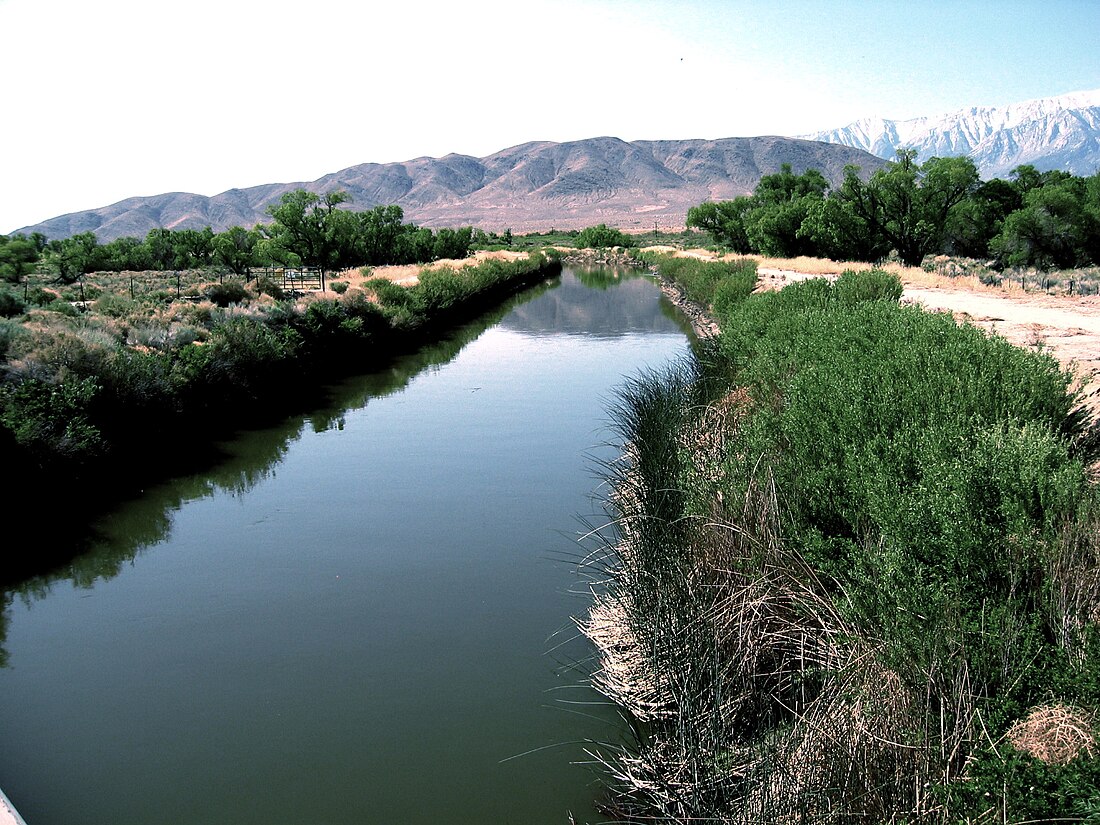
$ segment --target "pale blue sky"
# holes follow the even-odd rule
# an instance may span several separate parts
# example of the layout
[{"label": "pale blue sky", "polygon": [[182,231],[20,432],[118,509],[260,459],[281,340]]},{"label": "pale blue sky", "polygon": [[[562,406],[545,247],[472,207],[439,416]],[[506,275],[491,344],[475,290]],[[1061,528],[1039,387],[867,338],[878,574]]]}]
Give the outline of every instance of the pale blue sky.
[{"label": "pale blue sky", "polygon": [[195,0],[183,5],[139,0],[0,0],[0,71],[10,104],[0,138],[0,233],[71,211],[103,206],[130,196],[183,190],[211,195],[236,186],[309,180],[357,163],[397,161],[456,152],[480,156],[530,140],[564,141],[607,134],[629,140],[800,134],[844,125],[863,116],[906,118],[1100,88],[1100,2],[1087,0],[1002,0],[998,2],[887,2],[571,0],[364,3],[339,0]]}]

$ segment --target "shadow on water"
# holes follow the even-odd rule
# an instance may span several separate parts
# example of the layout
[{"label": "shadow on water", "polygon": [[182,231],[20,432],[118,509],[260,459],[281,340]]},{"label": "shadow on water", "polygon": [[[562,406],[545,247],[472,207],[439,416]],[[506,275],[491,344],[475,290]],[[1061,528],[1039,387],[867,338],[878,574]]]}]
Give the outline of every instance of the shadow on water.
[{"label": "shadow on water", "polygon": [[[45,597],[56,582],[69,581],[78,588],[90,588],[96,581],[114,578],[143,551],[165,540],[172,528],[173,516],[185,503],[223,492],[242,496],[271,475],[290,447],[307,428],[316,433],[343,428],[346,413],[366,406],[370,401],[400,392],[419,374],[450,362],[468,345],[518,307],[537,300],[559,286],[562,277],[554,277],[511,298],[500,307],[453,331],[445,338],[397,358],[382,369],[323,386],[316,407],[307,414],[291,416],[263,429],[241,430],[231,439],[210,444],[210,454],[217,460],[188,475],[175,477],[141,491],[141,496],[102,512],[77,534],[63,537],[69,548],[46,554],[50,557],[72,557],[69,562],[5,587],[0,593],[0,667],[7,665],[7,653],[4,647],[9,608],[16,597],[28,602]],[[49,541],[48,537],[40,536],[37,541]]]},{"label": "shadow on water", "polygon": [[[327,385],[322,391],[318,405],[307,414],[290,416],[266,428],[239,431],[233,438],[210,445],[216,461],[189,475],[176,477],[143,490],[141,496],[103,512],[77,535],[65,538],[69,553],[59,549],[56,557],[72,557],[68,563],[26,578],[0,590],[0,667],[6,666],[8,655],[4,647],[10,607],[16,597],[27,603],[46,597],[55,583],[69,580],[77,588],[90,588],[98,581],[114,578],[146,549],[164,541],[172,531],[173,516],[185,503],[223,492],[240,497],[271,476],[291,445],[308,429],[315,433],[343,429],[347,413],[367,406],[372,401],[401,392],[418,375],[451,362],[468,345],[494,326],[535,336],[561,333],[597,337],[649,332],[690,334],[690,326],[662,295],[655,313],[651,283],[639,272],[627,269],[575,268],[519,294],[479,319],[458,328],[444,339],[397,358],[380,370]],[[606,292],[617,286],[614,300]]]}]

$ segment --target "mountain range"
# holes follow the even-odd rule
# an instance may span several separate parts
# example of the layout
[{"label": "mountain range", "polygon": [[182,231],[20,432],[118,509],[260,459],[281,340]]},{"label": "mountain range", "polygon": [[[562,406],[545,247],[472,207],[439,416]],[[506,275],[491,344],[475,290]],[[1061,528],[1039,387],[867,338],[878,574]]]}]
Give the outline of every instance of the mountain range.
[{"label": "mountain range", "polygon": [[232,190],[210,197],[185,192],[130,198],[105,207],[67,214],[16,231],[26,233],[40,231],[53,240],[92,230],[103,243],[122,236],[142,237],[157,226],[172,229],[212,227],[217,232],[238,224],[247,227],[271,220],[266,210],[288,192],[300,188],[320,193],[342,189],[352,197],[348,208],[363,210],[379,205],[399,204],[408,220],[427,227],[472,225],[496,232],[510,227],[514,232],[580,228],[602,222],[627,230],[683,228],[687,209],[708,199],[727,199],[752,192],[762,176],[777,172],[786,163],[797,173],[816,167],[834,186],[842,179],[845,165],[858,165],[867,177],[885,161],[860,149],[792,138],[768,137],[627,142],[610,136],[569,142],[530,142],[480,158],[453,153],[441,158],[422,157],[400,163],[362,163],[309,182],[279,183]]},{"label": "mountain range", "polygon": [[762,137],[627,142],[611,136],[568,142],[529,142],[480,158],[452,153],[441,158],[422,157],[398,163],[356,165],[309,182],[275,183],[224,192],[211,197],[181,192],[126,199],[112,205],[64,215],[16,231],[62,238],[91,230],[102,243],[121,236],[143,237],[150,229],[252,226],[269,220],[268,209],[287,192],[300,188],[320,193],[341,189],[351,195],[351,210],[398,203],[408,221],[431,227],[469,225],[499,231],[510,227],[514,232],[578,228],[602,222],[633,231],[682,228],[688,208],[705,200],[721,200],[752,192],[761,178],[789,163],[797,174],[816,167],[835,187],[848,163],[860,167],[865,177],[895,157],[899,147],[916,149],[920,162],[934,156],[967,155],[974,160],[983,178],[1008,177],[1015,167],[1029,163],[1044,171],[1057,168],[1087,177],[1100,169],[1100,89],[997,107],[973,107],[944,115],[903,120],[867,118],[844,127],[796,138]]},{"label": "mountain range", "polygon": [[1041,171],[1058,169],[1082,176],[1092,176],[1100,167],[1100,89],[1028,101],[1001,107],[973,107],[942,115],[905,120],[866,118],[840,128],[803,136],[807,139],[860,148],[884,159],[894,159],[899,148],[915,148],[920,163],[931,157],[966,155],[973,159],[983,178],[1008,178],[1013,169],[1024,164],[1034,165]]}]

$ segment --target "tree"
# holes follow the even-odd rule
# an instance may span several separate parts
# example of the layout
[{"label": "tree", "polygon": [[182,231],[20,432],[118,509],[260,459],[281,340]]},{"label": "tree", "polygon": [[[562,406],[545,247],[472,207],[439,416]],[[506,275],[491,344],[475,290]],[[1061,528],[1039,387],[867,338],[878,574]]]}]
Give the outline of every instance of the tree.
[{"label": "tree", "polygon": [[194,269],[206,267],[212,263],[214,254],[213,240],[214,234],[209,225],[202,230],[186,229],[177,230],[172,233],[172,246],[174,251],[175,263],[176,268],[187,269]]},{"label": "tree", "polygon": [[752,250],[745,228],[744,215],[753,205],[753,199],[748,196],[740,196],[732,200],[716,202],[705,202],[688,210],[686,224],[690,228],[696,228],[710,233],[715,243],[726,245],[738,252],[748,252]]},{"label": "tree", "polygon": [[828,182],[818,170],[810,169],[801,175],[794,175],[790,164],[782,164],[780,173],[762,177],[752,197],[752,206],[743,215],[745,233],[752,248],[765,255],[780,257],[793,257],[817,254],[817,246],[810,233],[801,231],[803,224],[813,209],[815,203],[823,200],[829,187]]},{"label": "tree", "polygon": [[383,206],[381,205],[358,214],[357,245],[361,263],[374,266],[396,263],[398,238],[405,230],[403,222],[403,211],[400,206],[394,205]]},{"label": "tree", "polygon": [[277,246],[297,257],[302,265],[320,268],[325,271],[337,265],[348,249],[354,246],[354,236],[349,233],[354,223],[337,214],[337,205],[349,201],[350,197],[345,192],[335,191],[320,195],[300,189],[282,195],[280,204],[268,209],[275,222],[267,228],[268,235]]},{"label": "tree", "polygon": [[176,261],[176,253],[172,230],[159,227],[149,230],[143,242],[149,264],[153,269],[163,271],[174,269]]},{"label": "tree", "polygon": [[257,229],[247,230],[239,226],[235,226],[214,236],[212,240],[213,256],[215,261],[237,275],[245,276],[249,273],[250,268],[258,264],[257,248],[262,234]]},{"label": "tree", "polygon": [[64,283],[72,283],[84,274],[102,269],[102,249],[98,244],[95,234],[91,232],[85,232],[60,240],[50,241],[47,247],[46,261],[56,274],[59,280]]},{"label": "tree", "polygon": [[903,149],[898,151],[898,161],[878,170],[865,185],[850,166],[837,197],[850,220],[864,225],[874,247],[880,246],[879,241],[889,245],[907,265],[919,265],[926,255],[940,250],[943,245],[945,229],[952,209],[975,191],[979,183],[979,176],[972,160],[962,157],[929,159],[922,167],[916,164],[916,150]]},{"label": "tree", "polygon": [[1071,176],[1059,177],[1027,187],[1023,207],[1006,218],[1001,232],[989,244],[1000,266],[1034,266],[1041,269],[1077,267],[1100,261],[1100,202],[1094,209],[1090,195],[1090,180]]},{"label": "tree", "polygon": [[601,223],[595,226],[585,228],[576,236],[576,244],[578,248],[631,247],[636,245],[632,237],[618,230]]},{"label": "tree", "polygon": [[443,228],[437,230],[433,244],[433,259],[464,259],[469,253],[472,237],[472,228],[467,227],[456,230]]},{"label": "tree", "polygon": [[40,257],[41,249],[37,239],[20,234],[11,236],[0,236],[0,280],[12,283],[19,283],[33,271]]},{"label": "tree", "polygon": [[945,252],[973,258],[987,258],[990,254],[990,241],[1001,232],[1004,222],[1008,215],[1022,206],[1022,198],[1017,188],[1006,180],[993,179],[980,185],[974,193],[951,210],[945,230]]},{"label": "tree", "polygon": [[116,272],[129,271],[142,271],[154,268],[151,263],[148,249],[144,243],[133,237],[124,236],[116,239],[103,246],[102,250],[103,260],[102,264],[105,269]]}]

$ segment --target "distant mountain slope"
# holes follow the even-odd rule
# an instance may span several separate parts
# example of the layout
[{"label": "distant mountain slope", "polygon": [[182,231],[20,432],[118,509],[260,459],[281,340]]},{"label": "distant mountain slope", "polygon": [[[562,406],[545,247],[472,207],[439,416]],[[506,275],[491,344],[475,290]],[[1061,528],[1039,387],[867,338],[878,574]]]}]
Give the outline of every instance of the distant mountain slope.
[{"label": "distant mountain slope", "polygon": [[475,225],[486,229],[522,231],[578,228],[602,222],[629,230],[682,227],[688,208],[707,199],[726,199],[751,192],[763,175],[777,172],[787,162],[798,173],[817,167],[834,185],[842,179],[845,165],[858,165],[867,176],[884,163],[879,158],[850,147],[779,137],[627,142],[610,136],[564,143],[531,142],[481,158],[453,154],[440,158],[423,157],[400,163],[357,165],[309,182],[274,184],[231,190],[212,197],[183,193],[131,198],[106,207],[64,215],[17,231],[39,231],[54,239],[92,230],[102,243],[124,235],[142,237],[152,228],[201,228],[209,224],[216,231],[268,221],[267,208],[287,192],[301,187],[318,192],[344,190],[353,198],[349,208],[363,210],[382,204],[400,204],[408,220],[427,226]]},{"label": "distant mountain slope", "polygon": [[974,160],[984,178],[1008,177],[1013,168],[1029,163],[1043,171],[1058,169],[1088,177],[1100,169],[1100,89],[1013,104],[1005,107],[975,107],[939,116],[900,121],[872,118],[861,120],[842,128],[805,136],[810,139],[859,148],[886,159],[895,158],[898,147],[915,148],[920,162],[934,156],[967,155]]}]

